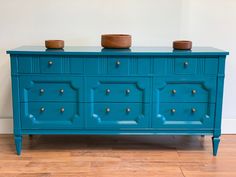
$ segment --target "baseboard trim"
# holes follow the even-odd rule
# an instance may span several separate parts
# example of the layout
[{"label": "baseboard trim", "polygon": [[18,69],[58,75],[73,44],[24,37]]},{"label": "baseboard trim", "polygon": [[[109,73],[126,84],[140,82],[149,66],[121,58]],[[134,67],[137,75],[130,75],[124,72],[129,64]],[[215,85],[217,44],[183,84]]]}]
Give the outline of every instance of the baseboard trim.
[{"label": "baseboard trim", "polygon": [[[236,117],[235,119],[233,118],[224,118],[222,122],[222,134],[236,134]],[[11,117],[0,117],[0,134],[12,134],[13,132],[13,124],[12,120],[13,121]]]}]

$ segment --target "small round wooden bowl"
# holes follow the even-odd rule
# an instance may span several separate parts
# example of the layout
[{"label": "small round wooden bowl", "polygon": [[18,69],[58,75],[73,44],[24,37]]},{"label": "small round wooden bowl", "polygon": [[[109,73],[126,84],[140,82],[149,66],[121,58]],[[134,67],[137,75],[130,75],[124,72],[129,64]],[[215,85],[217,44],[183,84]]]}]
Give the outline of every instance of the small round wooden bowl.
[{"label": "small round wooden bowl", "polygon": [[101,43],[102,47],[106,48],[110,48],[121,49],[130,48],[132,43],[132,36],[127,34],[105,34],[101,36]]},{"label": "small round wooden bowl", "polygon": [[188,41],[182,40],[180,41],[174,41],[173,44],[173,48],[177,50],[191,50],[192,48],[192,41]]},{"label": "small round wooden bowl", "polygon": [[64,41],[62,40],[46,40],[45,43],[45,47],[48,49],[63,49],[64,47]]}]

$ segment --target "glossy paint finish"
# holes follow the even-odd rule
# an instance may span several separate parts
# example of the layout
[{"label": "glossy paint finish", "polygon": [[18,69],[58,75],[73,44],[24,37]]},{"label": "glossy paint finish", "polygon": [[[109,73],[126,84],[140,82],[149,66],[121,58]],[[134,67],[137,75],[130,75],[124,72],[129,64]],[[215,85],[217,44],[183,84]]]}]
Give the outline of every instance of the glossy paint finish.
[{"label": "glossy paint finish", "polygon": [[13,97],[14,131],[17,154],[21,154],[22,135],[31,134],[83,134],[106,135],[163,135],[167,134],[180,135],[213,135],[213,154],[216,156],[221,134],[221,118],[225,59],[228,52],[212,48],[195,48],[191,51],[174,51],[170,48],[162,47],[157,48],[137,47],[127,50],[102,49],[98,47],[68,47],[63,50],[47,50],[43,47],[32,46],[30,47],[21,47],[14,50],[7,51],[11,56],[12,91]]}]

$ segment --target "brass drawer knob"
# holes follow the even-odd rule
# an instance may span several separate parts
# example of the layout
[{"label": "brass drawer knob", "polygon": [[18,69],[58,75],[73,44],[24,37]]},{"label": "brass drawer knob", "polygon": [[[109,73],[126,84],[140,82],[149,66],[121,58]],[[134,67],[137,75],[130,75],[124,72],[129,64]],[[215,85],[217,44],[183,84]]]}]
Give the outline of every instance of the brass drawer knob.
[{"label": "brass drawer knob", "polygon": [[190,110],[194,113],[197,111],[195,110],[197,109],[193,108]]},{"label": "brass drawer knob", "polygon": [[174,88],[172,91],[172,94],[176,94],[177,92]]},{"label": "brass drawer knob", "polygon": [[106,108],[105,110],[107,114],[108,113],[110,112],[110,108]]},{"label": "brass drawer knob", "polygon": [[66,109],[62,107],[60,110],[61,113],[62,111],[62,114],[65,110]]},{"label": "brass drawer knob", "polygon": [[198,92],[196,90],[192,90],[192,94],[196,94]]},{"label": "brass drawer knob", "polygon": [[50,66],[54,63],[52,61],[48,61],[48,65]]},{"label": "brass drawer knob", "polygon": [[185,68],[189,66],[189,63],[188,62],[184,62],[184,66]]},{"label": "brass drawer knob", "polygon": [[121,64],[121,63],[118,59],[118,61],[116,61],[116,65],[118,68]]},{"label": "brass drawer knob", "polygon": [[176,112],[176,109],[172,108],[174,109],[171,109],[171,112],[174,113]]},{"label": "brass drawer knob", "polygon": [[44,112],[45,110],[44,106],[43,108],[42,106],[40,109],[40,112]]},{"label": "brass drawer knob", "polygon": [[126,112],[129,113],[131,112],[131,109],[130,108],[126,108]]},{"label": "brass drawer knob", "polygon": [[106,89],[106,93],[107,95],[110,94],[111,90],[110,89]]},{"label": "brass drawer knob", "polygon": [[62,95],[64,93],[64,89],[60,89],[59,93],[60,92]]},{"label": "brass drawer knob", "polygon": [[127,89],[126,92],[127,95],[130,94],[131,90],[130,92],[130,89]]},{"label": "brass drawer knob", "polygon": [[46,91],[44,89],[40,89],[40,93],[42,94]]}]

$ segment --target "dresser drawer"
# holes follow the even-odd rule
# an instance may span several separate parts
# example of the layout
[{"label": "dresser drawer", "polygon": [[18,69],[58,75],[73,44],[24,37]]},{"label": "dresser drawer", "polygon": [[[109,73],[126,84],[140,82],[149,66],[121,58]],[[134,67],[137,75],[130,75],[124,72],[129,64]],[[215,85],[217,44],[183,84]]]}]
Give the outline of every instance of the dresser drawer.
[{"label": "dresser drawer", "polygon": [[192,79],[185,77],[187,78],[178,78],[180,79],[172,78],[158,78],[154,79],[154,102],[209,102],[214,103],[216,99],[216,78],[212,77],[213,78],[192,78]]},{"label": "dresser drawer", "polygon": [[155,117],[154,117],[152,126],[156,128],[172,128],[176,129],[197,128],[204,128],[213,129],[215,104],[201,103],[155,103],[154,105],[154,109]]},{"label": "dresser drawer", "polygon": [[25,103],[21,103],[21,120],[22,128],[25,129],[62,129],[69,128],[78,129],[84,127],[84,122],[82,118],[82,112],[81,114],[82,109],[78,103],[60,103],[56,102],[52,103],[44,102],[27,102]]},{"label": "dresser drawer", "polygon": [[150,78],[128,77],[88,77],[86,80],[86,102],[150,102]]},{"label": "dresser drawer", "polygon": [[107,69],[108,74],[115,75],[127,75],[129,74],[130,66],[130,58],[120,57],[117,57],[113,58],[108,58],[107,62],[108,64],[107,68],[108,70]]},{"label": "dresser drawer", "polygon": [[49,77],[39,76],[20,76],[20,96],[21,102],[36,101],[56,101],[77,102],[82,102],[82,97],[83,83],[82,78],[78,77],[61,77],[53,76]]},{"label": "dresser drawer", "polygon": [[150,117],[150,106],[149,104],[141,103],[87,103],[86,116],[86,127],[89,128],[106,128],[110,129],[131,128],[147,128],[149,127]]},{"label": "dresser drawer", "polygon": [[61,73],[62,71],[62,58],[58,56],[41,56],[39,57],[40,69],[41,73]]},{"label": "dresser drawer", "polygon": [[198,62],[197,58],[175,58],[174,63],[174,73],[177,74],[196,74],[197,70],[197,60]]}]

